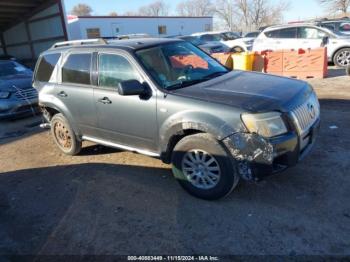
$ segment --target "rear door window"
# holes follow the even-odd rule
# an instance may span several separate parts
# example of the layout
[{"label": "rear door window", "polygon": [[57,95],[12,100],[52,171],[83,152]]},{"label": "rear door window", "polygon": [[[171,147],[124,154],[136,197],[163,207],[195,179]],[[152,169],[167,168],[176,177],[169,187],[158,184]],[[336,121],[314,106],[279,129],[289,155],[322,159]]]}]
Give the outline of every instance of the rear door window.
[{"label": "rear door window", "polygon": [[91,70],[91,66],[92,54],[88,53],[78,53],[76,54],[71,54],[67,59],[63,67],[62,68],[62,83],[70,83],[77,84],[90,85],[91,81],[90,82]]},{"label": "rear door window", "polygon": [[61,55],[60,53],[57,53],[53,54],[48,54],[41,57],[36,74],[35,80],[37,81],[44,82],[49,82],[50,80],[55,67]]},{"label": "rear door window", "polygon": [[280,30],[273,30],[275,31],[271,31],[265,32],[266,37],[271,38],[279,38],[280,32]]},{"label": "rear door window", "polygon": [[293,27],[292,28],[288,28],[282,29],[279,31],[279,38],[285,38],[292,39],[297,38],[297,28]]}]

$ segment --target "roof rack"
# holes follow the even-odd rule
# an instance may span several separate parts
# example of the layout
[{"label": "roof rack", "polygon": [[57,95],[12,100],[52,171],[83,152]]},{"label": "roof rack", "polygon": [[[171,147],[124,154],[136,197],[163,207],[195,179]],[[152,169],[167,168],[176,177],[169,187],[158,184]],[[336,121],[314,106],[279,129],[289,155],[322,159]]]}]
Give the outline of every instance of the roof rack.
[{"label": "roof rack", "polygon": [[51,48],[56,48],[68,46],[78,46],[82,45],[97,44],[108,44],[107,40],[102,38],[98,38],[96,39],[78,40],[69,41],[59,42],[54,44]]}]

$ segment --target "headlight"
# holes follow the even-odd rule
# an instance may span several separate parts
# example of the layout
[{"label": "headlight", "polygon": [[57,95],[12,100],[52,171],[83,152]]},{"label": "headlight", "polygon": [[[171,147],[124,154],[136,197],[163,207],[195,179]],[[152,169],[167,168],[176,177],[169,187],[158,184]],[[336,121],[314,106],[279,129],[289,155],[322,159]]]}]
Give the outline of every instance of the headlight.
[{"label": "headlight", "polygon": [[283,134],[287,132],[287,129],[281,117],[281,114],[277,112],[269,112],[271,113],[253,114],[242,114],[242,120],[244,123],[247,129],[252,133],[256,133],[260,135],[268,138],[276,136]]},{"label": "headlight", "polygon": [[10,96],[10,92],[0,91],[0,99],[6,99]]},{"label": "headlight", "polygon": [[250,40],[249,41],[245,41],[243,42],[247,45],[252,45],[254,41],[255,40]]}]

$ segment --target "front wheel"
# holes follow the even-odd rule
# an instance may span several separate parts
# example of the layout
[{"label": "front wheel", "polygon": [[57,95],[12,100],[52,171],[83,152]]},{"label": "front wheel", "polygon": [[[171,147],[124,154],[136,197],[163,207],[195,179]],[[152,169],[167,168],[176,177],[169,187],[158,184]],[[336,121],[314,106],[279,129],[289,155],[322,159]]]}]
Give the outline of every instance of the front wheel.
[{"label": "front wheel", "polygon": [[239,181],[239,176],[235,166],[234,161],[222,144],[209,134],[196,134],[183,138],[175,147],[172,155],[173,173],[180,184],[187,192],[196,197],[208,200],[215,200],[227,196],[237,185]]},{"label": "front wheel", "polygon": [[345,67],[350,66],[350,48],[343,48],[336,52],[336,53],[333,60],[334,64],[339,67]]}]

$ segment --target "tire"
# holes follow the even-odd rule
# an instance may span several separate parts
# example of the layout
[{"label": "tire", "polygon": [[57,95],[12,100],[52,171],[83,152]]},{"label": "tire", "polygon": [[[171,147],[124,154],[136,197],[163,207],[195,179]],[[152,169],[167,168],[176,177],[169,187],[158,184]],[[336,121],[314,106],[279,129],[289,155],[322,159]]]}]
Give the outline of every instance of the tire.
[{"label": "tire", "polygon": [[68,121],[61,113],[54,115],[52,119],[51,120],[51,134],[56,144],[61,151],[67,155],[72,155],[70,156],[76,155],[81,151],[82,143],[80,140],[78,140],[74,132],[70,126]]},{"label": "tire", "polygon": [[[239,181],[239,177],[234,160],[226,150],[224,146],[211,135],[202,133],[185,137],[177,143],[172,154],[172,170],[175,177],[182,187],[190,194],[196,197],[207,200],[216,200],[227,196],[237,185]],[[198,160],[190,163],[192,159]]]},{"label": "tire", "polygon": [[346,67],[350,65],[350,48],[343,48],[336,52],[333,59],[334,64],[338,67]]}]

